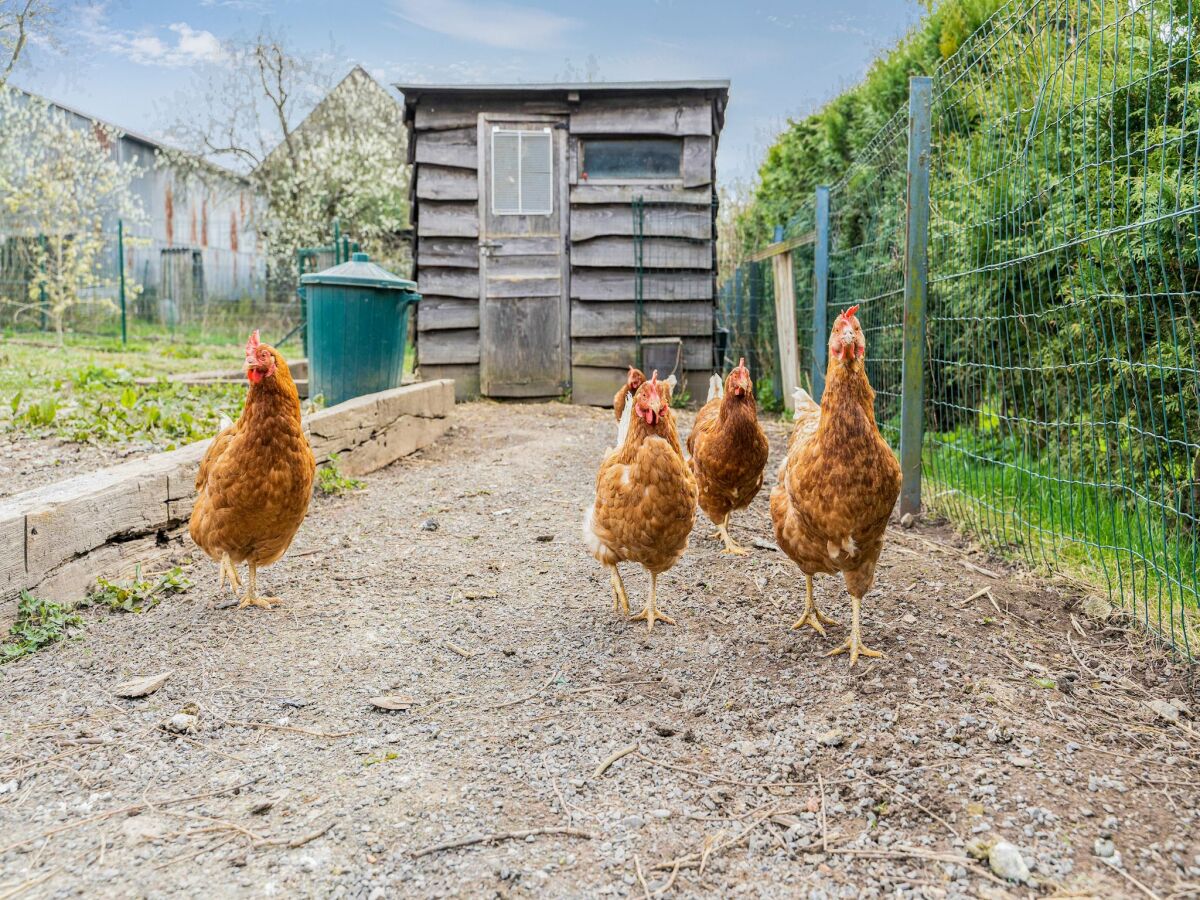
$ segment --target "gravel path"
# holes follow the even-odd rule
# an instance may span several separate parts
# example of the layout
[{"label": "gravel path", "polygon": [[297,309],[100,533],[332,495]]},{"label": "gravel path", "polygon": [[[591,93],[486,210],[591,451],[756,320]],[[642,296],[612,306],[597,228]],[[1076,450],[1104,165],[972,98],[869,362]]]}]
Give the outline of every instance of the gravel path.
[{"label": "gravel path", "polygon": [[[1200,884],[1200,739],[1186,713],[1172,726],[1146,703],[1186,695],[1182,676],[1160,652],[1082,615],[1069,582],[1047,583],[971,552],[945,527],[890,532],[877,586],[864,605],[864,638],[887,655],[849,672],[845,660],[821,655],[839,641],[789,631],[804,589],[795,567],[770,548],[733,560],[699,526],[684,560],[660,581],[660,606],[680,624],[647,632],[613,615],[607,577],[582,548],[577,529],[600,455],[615,429],[610,413],[559,405],[462,405],[452,432],[436,445],[369,478],[366,493],[317,501],[289,556],[263,574],[264,588],[285,598],[283,610],[240,612],[220,606],[212,566],[194,566],[195,589],[140,616],[88,611],[84,637],[0,668],[0,896],[469,896],[1020,896],[1064,890],[1075,896],[1195,896]],[[1016,845],[1032,883],[1008,886],[969,854],[998,839]],[[738,540],[770,542],[766,492],[733,525]],[[140,701],[115,698],[118,681],[170,670],[164,688]],[[837,581],[817,579],[823,609],[844,619],[848,605]],[[517,836],[419,855],[426,847],[503,831]],[[194,703],[196,731],[173,735],[161,726]],[[637,605],[648,579],[630,568],[626,582]],[[367,701],[385,693],[407,709],[376,711]],[[772,425],[773,452],[782,452],[784,429]]]}]

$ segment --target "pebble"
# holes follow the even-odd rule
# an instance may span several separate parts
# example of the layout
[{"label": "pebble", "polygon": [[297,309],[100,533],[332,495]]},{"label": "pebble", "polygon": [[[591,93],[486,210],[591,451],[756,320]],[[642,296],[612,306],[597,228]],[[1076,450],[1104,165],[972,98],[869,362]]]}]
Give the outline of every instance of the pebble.
[{"label": "pebble", "polygon": [[818,742],[824,746],[831,747],[836,747],[841,745],[845,741],[845,736],[843,732],[836,728],[830,730],[823,734],[818,738]]},{"label": "pebble", "polygon": [[1114,856],[1115,848],[1113,841],[1109,838],[1096,838],[1093,849],[1096,856],[1103,858],[1110,858]]},{"label": "pebble", "polygon": [[1030,878],[1030,873],[1018,847],[1006,841],[999,841],[991,847],[988,857],[989,866],[996,875],[1007,880],[1015,882],[1027,882]]}]

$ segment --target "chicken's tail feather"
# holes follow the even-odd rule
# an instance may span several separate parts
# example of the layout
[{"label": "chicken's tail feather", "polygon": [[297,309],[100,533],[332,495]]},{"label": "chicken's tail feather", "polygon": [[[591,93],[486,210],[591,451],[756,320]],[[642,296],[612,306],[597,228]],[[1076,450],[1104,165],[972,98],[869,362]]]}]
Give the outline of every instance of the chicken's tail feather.
[{"label": "chicken's tail feather", "polygon": [[633,406],[633,395],[626,392],[626,399],[618,427],[615,447],[619,449],[625,442],[630,424]]},{"label": "chicken's tail feather", "polygon": [[793,394],[793,404],[794,412],[793,417],[794,421],[798,421],[809,413],[815,412],[819,413],[820,407],[808,392],[801,387],[795,387]]},{"label": "chicken's tail feather", "polygon": [[713,373],[709,381],[708,393],[706,402],[710,402],[715,399],[721,399],[723,394],[723,383],[719,373]]}]

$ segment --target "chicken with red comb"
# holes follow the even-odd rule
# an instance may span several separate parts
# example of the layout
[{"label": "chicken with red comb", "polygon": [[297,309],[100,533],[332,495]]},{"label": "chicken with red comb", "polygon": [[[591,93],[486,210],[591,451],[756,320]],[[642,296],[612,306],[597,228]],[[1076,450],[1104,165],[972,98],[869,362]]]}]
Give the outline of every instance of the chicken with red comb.
[{"label": "chicken with red comb", "polygon": [[650,380],[642,383],[625,409],[617,445],[607,451],[597,474],[595,502],[584,512],[583,539],[590,553],[609,571],[615,611],[629,612],[629,603],[618,565],[625,562],[639,563],[650,575],[650,588],[645,608],[631,619],[646,621],[649,631],[657,621],[674,624],[674,620],[657,609],[657,577],[672,567],[684,553],[694,523],[697,492],[695,481],[682,455],[670,401],[671,391],[655,370]]},{"label": "chicken with red comb", "polygon": [[732,512],[747,508],[762,488],[769,450],[767,438],[758,421],[753,383],[743,357],[726,378],[723,393],[712,397],[698,412],[687,442],[691,468],[697,482],[700,507],[717,527],[717,535],[724,543],[724,553],[743,555],[748,552],[734,541],[727,530]]},{"label": "chicken with red comb", "polygon": [[901,471],[895,455],[879,432],[874,415],[874,393],[865,370],[866,342],[855,305],[837,316],[830,333],[825,391],[819,406],[803,390],[797,390],[795,425],[771,500],[771,513],[778,545],[806,575],[806,599],[803,614],[792,628],[810,627],[824,637],[824,624],[838,624],[815,607],[812,578],[819,573],[842,574],[851,599],[852,622],[849,638],[828,655],[848,653],[852,668],[860,656],[878,657],[883,654],[864,645],[861,639],[861,601],[873,585],[877,561],[882,550],[887,524],[901,488]]},{"label": "chicken with red comb", "polygon": [[628,397],[634,395],[646,380],[645,375],[640,369],[630,365],[626,381],[618,390],[614,396],[614,401],[613,405],[615,417],[620,422]]}]

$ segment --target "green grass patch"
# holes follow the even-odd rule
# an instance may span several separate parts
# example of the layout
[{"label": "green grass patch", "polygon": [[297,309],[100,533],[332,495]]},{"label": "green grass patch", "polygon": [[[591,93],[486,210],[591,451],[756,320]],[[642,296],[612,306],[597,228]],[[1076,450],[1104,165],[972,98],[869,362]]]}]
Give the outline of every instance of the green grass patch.
[{"label": "green grass patch", "polygon": [[317,472],[317,481],[316,486],[319,493],[326,495],[340,495],[365,488],[365,482],[341,473],[338,464],[338,454],[334,453],[330,455],[328,462],[320,467]]},{"label": "green grass patch", "polygon": [[156,606],[166,597],[187,592],[194,584],[184,573],[182,569],[177,566],[157,576],[143,577],[140,567],[135,570],[134,578],[129,581],[111,581],[102,577],[98,578],[96,588],[90,593],[86,602],[90,605],[101,606],[115,612],[141,613]]},{"label": "green grass patch", "polygon": [[0,664],[14,661],[50,645],[66,639],[83,627],[83,620],[65,606],[33,596],[24,590],[20,596],[16,618],[9,631],[6,641],[0,645]]},{"label": "green grass patch", "polygon": [[958,523],[1000,553],[1020,557],[1036,568],[1067,573],[1096,586],[1144,625],[1190,655],[1200,651],[1200,616],[1196,615],[1200,596],[1200,534],[1187,511],[1175,502],[1182,492],[1168,489],[1164,500],[1137,488],[1119,472],[1097,475],[1067,471],[1049,458],[1034,459],[986,435],[968,432],[961,434],[927,434],[924,457],[925,486],[923,492],[927,505]]}]

